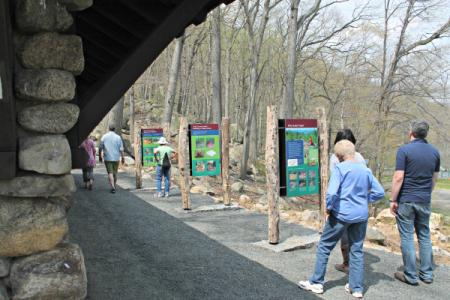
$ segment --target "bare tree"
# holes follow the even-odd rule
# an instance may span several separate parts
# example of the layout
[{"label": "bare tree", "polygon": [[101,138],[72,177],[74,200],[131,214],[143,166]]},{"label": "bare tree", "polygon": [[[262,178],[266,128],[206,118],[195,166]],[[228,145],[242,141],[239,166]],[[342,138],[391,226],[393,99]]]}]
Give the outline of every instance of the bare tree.
[{"label": "bare tree", "polygon": [[164,130],[164,134],[168,140],[170,137],[170,126],[172,118],[173,109],[176,91],[177,83],[178,80],[181,61],[182,51],[185,39],[184,35],[176,39],[175,44],[174,52],[173,53],[171,66],[170,70],[169,81],[165,98],[165,104],[163,116],[162,121]]},{"label": "bare tree", "polygon": [[[377,102],[376,141],[377,148],[372,167],[376,170],[376,175],[380,178],[382,177],[385,163],[385,155],[387,148],[387,134],[392,127],[389,121],[389,117],[392,112],[394,102],[392,100],[405,92],[398,89],[401,78],[399,72],[401,64],[420,49],[423,51],[424,47],[443,36],[450,28],[450,18],[431,33],[425,36],[420,36],[415,41],[407,37],[407,30],[410,26],[412,21],[424,17],[430,8],[435,5],[430,1],[405,0],[395,5],[389,0],[384,0],[384,32],[383,55],[382,66],[380,72],[380,92]],[[387,41],[390,29],[389,24],[390,18],[403,7],[405,8],[397,40],[394,46],[392,58],[388,58],[389,48]]]},{"label": "bare tree", "polygon": [[221,67],[221,30],[220,26],[221,22],[221,14],[220,7],[218,7],[212,12],[211,31],[211,60],[212,94],[212,119],[213,123],[220,124],[222,116],[222,90]]},{"label": "bare tree", "polygon": [[240,2],[244,10],[247,33],[249,37],[249,44],[251,53],[250,60],[250,79],[249,88],[250,92],[249,101],[245,117],[243,148],[243,153],[240,165],[240,178],[244,179],[247,173],[248,161],[251,156],[256,157],[256,153],[250,153],[250,144],[254,144],[254,151],[256,150],[257,136],[254,132],[256,129],[256,113],[256,94],[258,85],[261,50],[263,40],[269,18],[270,13],[273,8],[281,2],[280,0],[273,1],[269,0],[264,0],[261,19],[259,23],[257,22],[257,18],[260,12],[261,0],[251,2],[245,0],[241,0]]}]

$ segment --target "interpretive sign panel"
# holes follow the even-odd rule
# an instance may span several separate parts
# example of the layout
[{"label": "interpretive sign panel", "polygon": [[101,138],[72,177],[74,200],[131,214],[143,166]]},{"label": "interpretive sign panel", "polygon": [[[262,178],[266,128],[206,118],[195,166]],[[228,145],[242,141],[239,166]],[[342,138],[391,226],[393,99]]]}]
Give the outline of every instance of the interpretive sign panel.
[{"label": "interpretive sign panel", "polygon": [[220,175],[221,169],[220,137],[219,124],[190,124],[190,136],[191,176],[213,176]]},{"label": "interpretive sign panel", "polygon": [[318,139],[317,120],[303,119],[287,119],[285,122],[285,157],[286,165],[285,169],[286,175],[286,195],[289,197],[319,193],[320,175],[319,170],[319,150]]},{"label": "interpretive sign panel", "polygon": [[154,155],[154,149],[159,146],[158,141],[163,135],[163,129],[159,128],[154,129],[141,129],[141,134],[142,156],[142,163],[144,167],[149,167],[157,165]]}]

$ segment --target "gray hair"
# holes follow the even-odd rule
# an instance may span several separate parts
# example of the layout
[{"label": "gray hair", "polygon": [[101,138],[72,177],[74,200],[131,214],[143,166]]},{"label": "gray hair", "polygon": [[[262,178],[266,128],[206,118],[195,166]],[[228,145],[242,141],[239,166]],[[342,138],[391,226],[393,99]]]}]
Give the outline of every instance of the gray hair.
[{"label": "gray hair", "polygon": [[429,130],[429,126],[427,122],[423,121],[415,121],[411,123],[411,127],[410,127],[412,135],[416,138],[422,139],[426,138]]}]

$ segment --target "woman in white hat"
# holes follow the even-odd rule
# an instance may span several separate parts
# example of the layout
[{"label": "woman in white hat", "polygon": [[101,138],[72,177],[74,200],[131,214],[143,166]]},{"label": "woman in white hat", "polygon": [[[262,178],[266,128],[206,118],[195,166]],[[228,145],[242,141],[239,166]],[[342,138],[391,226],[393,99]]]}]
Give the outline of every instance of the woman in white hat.
[{"label": "woman in white hat", "polygon": [[[169,197],[170,185],[170,175],[171,163],[170,159],[176,154],[175,150],[172,147],[168,146],[168,141],[162,136],[158,141],[159,147],[155,148],[154,152],[155,160],[157,161],[156,174],[157,197]],[[164,176],[165,188],[165,192],[162,191],[162,179]]]}]

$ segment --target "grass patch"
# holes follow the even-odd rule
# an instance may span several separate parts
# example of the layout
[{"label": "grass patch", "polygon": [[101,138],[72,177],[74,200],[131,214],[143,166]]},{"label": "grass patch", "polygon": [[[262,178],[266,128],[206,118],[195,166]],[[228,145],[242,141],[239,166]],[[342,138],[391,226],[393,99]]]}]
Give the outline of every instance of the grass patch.
[{"label": "grass patch", "polygon": [[436,186],[437,189],[443,189],[450,190],[450,179],[438,179]]}]

